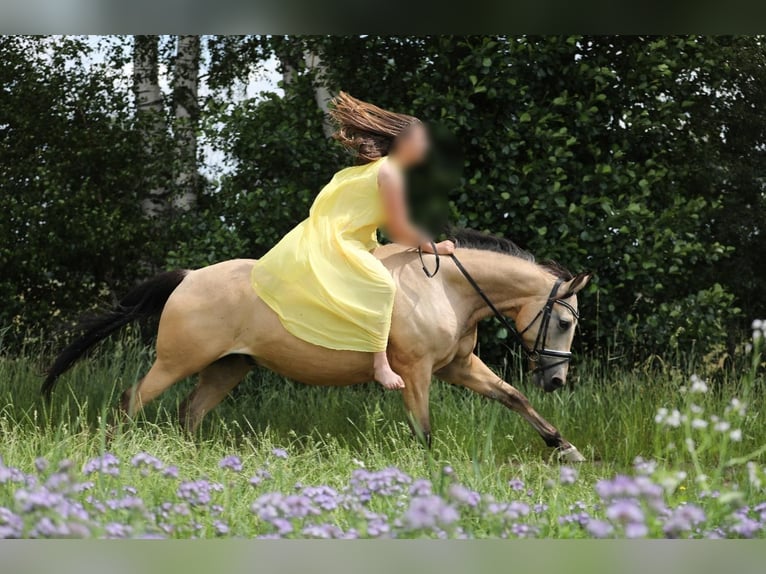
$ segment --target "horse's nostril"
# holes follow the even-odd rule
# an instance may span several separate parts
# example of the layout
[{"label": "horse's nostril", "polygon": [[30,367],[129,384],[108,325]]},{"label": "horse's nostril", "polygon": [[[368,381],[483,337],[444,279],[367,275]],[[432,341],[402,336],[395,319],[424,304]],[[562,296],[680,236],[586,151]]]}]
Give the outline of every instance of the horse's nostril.
[{"label": "horse's nostril", "polygon": [[553,377],[551,380],[551,385],[555,388],[559,388],[563,386],[564,382],[562,378],[558,377]]}]

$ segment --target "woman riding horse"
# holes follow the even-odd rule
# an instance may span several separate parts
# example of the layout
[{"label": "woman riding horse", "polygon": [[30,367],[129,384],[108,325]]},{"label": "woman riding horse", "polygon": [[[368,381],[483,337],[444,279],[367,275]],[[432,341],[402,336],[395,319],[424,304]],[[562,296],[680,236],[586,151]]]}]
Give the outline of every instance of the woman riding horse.
[{"label": "woman riding horse", "polygon": [[[182,406],[181,421],[190,431],[258,364],[301,382],[314,385],[343,386],[376,380],[386,388],[401,389],[411,425],[430,441],[429,391],[433,375],[498,401],[522,415],[566,460],[581,461],[584,457],[532,408],[524,395],[496,375],[474,353],[479,321],[493,314],[521,326],[517,333],[540,385],[549,392],[565,384],[577,318],[577,293],[589,282],[590,274],[571,275],[561,269],[540,265],[510,242],[470,231],[457,235],[457,245],[447,241],[433,246],[407,220],[401,169],[421,161],[427,147],[427,135],[419,120],[377,108],[341,94],[333,113],[340,126],[337,137],[357,152],[361,165],[339,171],[318,196],[308,217],[261,260],[231,260],[193,271],[183,270],[164,273],[134,288],[111,313],[87,324],[81,335],[57,356],[43,384],[43,393],[49,396],[58,378],[93,345],[132,321],[160,314],[156,360],[143,379],[123,394],[122,407],[129,418],[177,381],[199,372],[198,384]],[[451,256],[454,264],[442,265],[441,273],[430,279],[424,274],[418,251],[438,261],[439,254]],[[402,243],[378,247],[374,231],[383,225]]]}]

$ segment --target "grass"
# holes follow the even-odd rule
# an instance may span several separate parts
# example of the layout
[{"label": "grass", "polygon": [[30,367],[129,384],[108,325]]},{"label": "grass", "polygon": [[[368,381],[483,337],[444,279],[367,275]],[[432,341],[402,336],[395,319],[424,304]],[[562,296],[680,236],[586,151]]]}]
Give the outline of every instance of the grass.
[{"label": "grass", "polygon": [[[735,503],[752,507],[766,499],[750,480],[746,460],[761,461],[760,447],[766,444],[766,427],[760,419],[762,395],[754,372],[719,372],[709,392],[695,396],[681,391],[697,367],[690,359],[682,370],[658,364],[629,372],[591,361],[576,366],[573,389],[548,395],[520,384],[537,410],[585,455],[589,462],[579,465],[575,484],[561,484],[561,468],[543,442],[523,420],[500,405],[436,381],[432,387],[431,408],[434,433],[432,451],[422,448],[409,434],[400,397],[371,384],[348,388],[314,388],[292,383],[265,371],[253,373],[217,410],[209,414],[197,436],[189,438],[178,430],[176,408],[194,382],[184,380],[147,408],[140,421],[109,439],[106,421],[119,393],[148,369],[151,352],[128,341],[120,341],[76,367],[63,378],[49,410],[39,399],[39,361],[36,357],[0,358],[0,453],[5,465],[45,479],[62,461],[69,460],[76,478],[87,461],[109,450],[120,460],[120,476],[97,473],[88,477],[95,484],[77,500],[116,500],[135,489],[144,510],[121,508],[107,510],[105,520],[128,525],[137,533],[148,532],[146,524],[159,522],[156,509],[164,502],[178,500],[179,481],[204,479],[222,487],[211,494],[219,509],[191,504],[191,515],[166,516],[173,537],[272,534],[274,525],[253,515],[251,504],[266,492],[297,492],[295,485],[327,485],[339,491],[348,490],[352,474],[363,466],[370,471],[395,467],[413,479],[430,479],[434,492],[446,497],[451,484],[459,484],[499,501],[520,500],[531,507],[544,504],[549,508],[534,519],[535,533],[545,537],[582,537],[588,533],[574,517],[581,508],[602,519],[605,502],[596,492],[597,481],[620,474],[632,474],[636,457],[658,461],[654,480],[666,483],[666,499],[672,507],[695,501],[714,490],[738,493],[723,505],[704,506],[707,514],[730,522]],[[732,412],[732,425],[742,431],[741,442],[712,430],[714,418],[704,430],[690,428],[696,408],[703,407],[705,416],[723,416],[735,395],[750,405],[744,417]],[[446,535],[461,533],[475,537],[511,535],[508,525],[500,526],[486,515],[462,511],[457,530],[445,530]],[[178,469],[179,480],[154,472],[144,476],[129,460],[143,451]],[[400,515],[411,499],[384,495],[371,500],[368,508],[390,517]],[[346,531],[364,532],[359,512],[337,509],[324,518]],[[677,428],[654,423],[660,407],[688,412],[689,419]],[[0,485],[0,507],[18,508],[18,495]],[[237,454],[244,467],[240,473],[219,466],[219,460]],[[272,478],[254,487],[247,480],[266,469]],[[43,457],[51,470],[35,471],[35,460]],[[524,482],[523,491],[515,492],[508,484],[513,478]],[[662,535],[661,522],[650,523],[650,535]],[[696,437],[694,453],[684,446],[688,437]],[[273,455],[276,448],[287,450],[287,460]],[[39,511],[28,519],[39,521]]]}]

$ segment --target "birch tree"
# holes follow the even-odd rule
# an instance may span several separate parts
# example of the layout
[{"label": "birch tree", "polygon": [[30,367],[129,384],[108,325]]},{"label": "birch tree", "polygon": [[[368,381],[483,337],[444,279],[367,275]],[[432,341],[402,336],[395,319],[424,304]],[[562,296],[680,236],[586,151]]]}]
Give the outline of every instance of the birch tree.
[{"label": "birch tree", "polygon": [[324,135],[328,138],[332,137],[333,133],[333,127],[328,117],[329,104],[333,96],[327,85],[328,81],[325,66],[318,52],[307,50],[304,54],[304,61],[307,69],[312,75],[314,90],[314,97],[317,105],[322,112],[324,117],[322,125]]},{"label": "birch tree", "polygon": [[188,211],[196,205],[199,186],[199,177],[197,161],[197,152],[198,146],[197,137],[199,116],[198,93],[199,89],[200,37],[195,35],[182,35],[177,38],[177,47],[173,79],[174,131],[176,158],[174,166],[174,177],[176,192],[173,201],[173,207],[182,211]]},{"label": "birch tree", "polygon": [[157,160],[160,142],[165,131],[165,122],[163,108],[163,96],[159,81],[159,36],[137,35],[134,39],[133,62],[133,89],[135,97],[136,113],[145,152],[149,161],[147,172],[149,176],[145,183],[148,188],[146,197],[142,200],[141,207],[147,217],[156,217],[166,209],[165,200],[167,191],[157,174],[161,172],[161,161]]}]

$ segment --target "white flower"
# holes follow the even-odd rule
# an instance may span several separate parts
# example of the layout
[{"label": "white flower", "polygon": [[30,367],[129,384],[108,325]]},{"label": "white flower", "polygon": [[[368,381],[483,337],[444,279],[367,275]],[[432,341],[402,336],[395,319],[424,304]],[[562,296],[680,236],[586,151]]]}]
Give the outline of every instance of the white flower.
[{"label": "white flower", "polygon": [[684,419],[681,414],[677,409],[673,409],[673,410],[666,419],[665,422],[666,425],[674,428],[678,428],[681,424]]},{"label": "white flower", "polygon": [[708,480],[708,476],[704,474],[700,474],[695,477],[695,481],[699,484],[703,484]]},{"label": "white flower", "polygon": [[696,445],[694,440],[690,438],[685,438],[685,442],[687,449],[691,454],[695,451]]},{"label": "white flower", "polygon": [[694,404],[693,403],[690,407],[691,412],[695,414],[700,414],[705,410],[701,406]]},{"label": "white flower", "polygon": [[692,375],[691,378],[692,383],[690,389],[690,393],[698,393],[703,394],[708,392],[708,386],[705,381],[700,378],[696,375]]},{"label": "white flower", "polygon": [[729,406],[727,406],[725,411],[727,414],[731,412],[736,412],[740,416],[744,416],[746,413],[746,404],[741,401],[735,397],[730,402]]},{"label": "white flower", "polygon": [[760,490],[762,486],[762,482],[758,472],[758,468],[755,462],[751,461],[747,463],[748,472],[750,485],[755,489]]},{"label": "white flower", "polygon": [[740,442],[742,439],[742,431],[739,429],[735,429],[730,432],[729,436],[731,441],[736,442]]},{"label": "white flower", "polygon": [[729,422],[725,421],[720,421],[715,424],[714,429],[715,431],[722,432],[727,432],[730,428],[731,426]]},{"label": "white flower", "polygon": [[763,339],[766,334],[766,321],[758,319],[754,319],[752,323],[752,327],[753,333],[752,337],[755,344],[760,340]]},{"label": "white flower", "polygon": [[708,423],[705,419],[696,418],[691,421],[691,427],[695,429],[703,429],[707,427]]},{"label": "white flower", "polygon": [[668,415],[668,409],[663,407],[664,408],[659,408],[656,415],[654,420],[658,424],[662,424],[666,419]]}]

